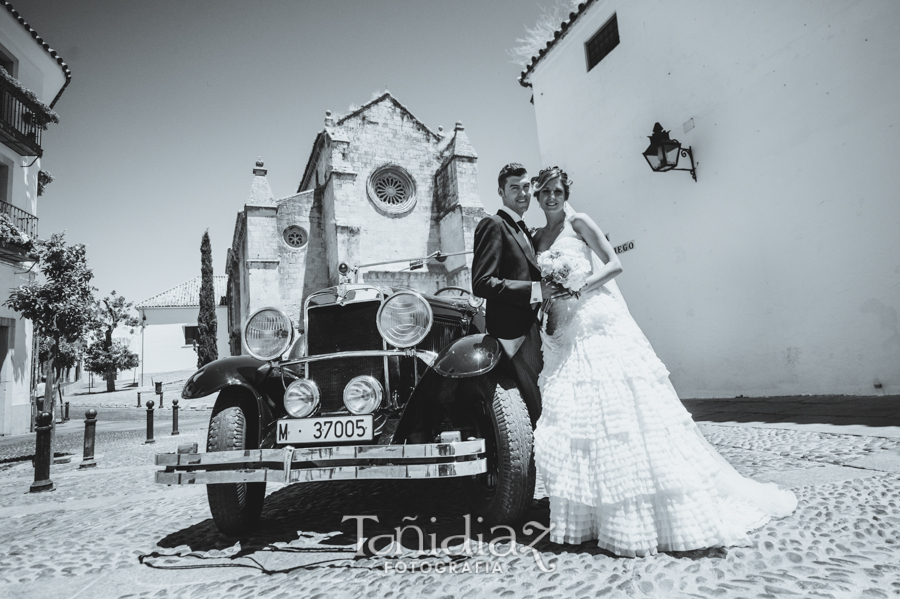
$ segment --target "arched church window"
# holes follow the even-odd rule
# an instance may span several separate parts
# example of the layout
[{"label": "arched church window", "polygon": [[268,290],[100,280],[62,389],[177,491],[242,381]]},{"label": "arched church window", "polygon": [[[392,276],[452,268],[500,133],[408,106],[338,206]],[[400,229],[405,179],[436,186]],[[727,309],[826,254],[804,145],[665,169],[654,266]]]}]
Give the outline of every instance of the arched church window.
[{"label": "arched church window", "polygon": [[408,172],[398,165],[386,164],[374,170],[368,181],[367,189],[370,200],[383,211],[394,214],[402,214],[412,209],[416,202],[416,188],[414,180]]},{"label": "arched church window", "polygon": [[299,248],[303,247],[307,244],[309,237],[307,231],[302,227],[296,225],[292,225],[283,230],[283,235],[284,241],[290,246],[294,248]]}]

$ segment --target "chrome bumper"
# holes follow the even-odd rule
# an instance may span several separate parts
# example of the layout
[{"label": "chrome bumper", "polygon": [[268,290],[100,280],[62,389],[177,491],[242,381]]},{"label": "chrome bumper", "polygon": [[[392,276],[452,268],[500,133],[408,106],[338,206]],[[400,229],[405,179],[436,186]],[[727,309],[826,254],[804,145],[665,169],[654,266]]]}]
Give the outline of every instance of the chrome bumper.
[{"label": "chrome bumper", "polygon": [[166,470],[156,472],[156,483],[169,485],[176,484],[208,484],[250,482],[276,482],[285,484],[334,480],[417,479],[462,477],[486,472],[485,444],[483,438],[469,441],[444,443],[382,446],[375,445],[243,450],[207,453],[168,453],[156,455],[156,466],[164,466]]}]

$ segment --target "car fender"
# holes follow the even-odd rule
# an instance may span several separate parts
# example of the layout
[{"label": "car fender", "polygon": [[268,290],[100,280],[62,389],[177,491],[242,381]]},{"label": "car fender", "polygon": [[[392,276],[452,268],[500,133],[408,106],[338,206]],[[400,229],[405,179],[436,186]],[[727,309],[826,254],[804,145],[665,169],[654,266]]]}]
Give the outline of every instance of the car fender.
[{"label": "car fender", "polygon": [[248,442],[257,447],[266,436],[273,419],[272,411],[266,399],[259,389],[260,382],[267,374],[267,363],[250,356],[233,356],[217,360],[203,366],[187,380],[182,392],[182,398],[189,399],[203,397],[219,392],[212,414],[212,416],[229,407],[238,406],[242,408],[248,421],[250,435]]},{"label": "car fender", "polygon": [[463,337],[452,342],[440,352],[433,362],[432,367],[441,376],[449,378],[466,378],[482,375],[492,370],[500,361],[502,354],[502,347],[497,339],[487,334],[475,334]]},{"label": "car fender", "polygon": [[182,390],[182,399],[192,399],[204,397],[228,387],[235,386],[246,387],[257,399],[262,400],[262,396],[254,385],[259,376],[259,370],[267,363],[250,356],[232,356],[213,361],[205,365],[188,378]]},{"label": "car fender", "polygon": [[422,430],[440,418],[451,404],[458,404],[456,408],[467,410],[475,407],[461,404],[472,401],[461,386],[478,384],[477,377],[485,376],[494,371],[502,371],[500,376],[508,376],[513,371],[497,339],[484,334],[477,334],[461,338],[452,343],[440,353],[420,379],[405,406],[392,436],[392,443],[403,442],[411,434]]}]

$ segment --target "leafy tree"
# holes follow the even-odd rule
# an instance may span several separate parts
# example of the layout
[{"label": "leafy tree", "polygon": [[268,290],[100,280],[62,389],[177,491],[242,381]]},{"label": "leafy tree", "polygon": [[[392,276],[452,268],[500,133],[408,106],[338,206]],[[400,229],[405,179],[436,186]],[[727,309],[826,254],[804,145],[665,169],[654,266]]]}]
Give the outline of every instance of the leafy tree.
[{"label": "leafy tree", "polygon": [[218,358],[217,345],[217,333],[216,300],[215,296],[211,247],[208,231],[203,234],[201,245],[201,282],[199,302],[198,329],[199,338],[197,347],[198,361],[198,368]]},{"label": "leafy tree", "polygon": [[[59,351],[54,362],[55,376],[57,380],[61,378],[64,372],[76,366],[82,356],[82,349],[81,342],[71,343],[61,341]],[[41,338],[39,344],[39,359],[42,364],[46,364],[50,359],[53,346],[53,342],[49,339],[45,338]]]},{"label": "leafy tree", "polygon": [[87,265],[85,244],[66,245],[63,233],[54,233],[49,240],[39,240],[35,245],[34,252],[37,257],[37,266],[44,279],[42,283],[34,281],[11,290],[10,295],[4,304],[32,322],[35,334],[50,341],[51,347],[45,369],[47,380],[44,399],[41,409],[52,413],[55,406],[54,379],[55,363],[59,358],[63,343],[74,343],[83,337],[92,320],[93,296],[94,288],[89,284],[94,275]]},{"label": "leafy tree", "polygon": [[118,326],[135,327],[139,325],[139,319],[131,313],[133,306],[132,302],[127,302],[124,296],[117,296],[114,290],[110,295],[95,303],[91,325],[92,340],[85,352],[85,370],[101,375],[107,383],[107,392],[115,391],[115,382],[118,372],[138,366],[140,362],[137,354],[129,350],[127,344],[113,340],[113,333]]},{"label": "leafy tree", "polygon": [[107,382],[107,391],[114,391],[116,378],[119,371],[135,368],[140,365],[139,355],[130,350],[126,342],[119,340],[112,341],[111,346],[106,347],[104,338],[89,344],[85,352],[85,370],[101,375]]}]

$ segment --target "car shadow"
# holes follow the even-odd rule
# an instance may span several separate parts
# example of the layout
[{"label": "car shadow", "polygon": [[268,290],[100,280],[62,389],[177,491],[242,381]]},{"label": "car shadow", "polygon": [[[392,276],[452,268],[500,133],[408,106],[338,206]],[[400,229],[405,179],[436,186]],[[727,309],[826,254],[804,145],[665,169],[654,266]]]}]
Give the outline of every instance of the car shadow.
[{"label": "car shadow", "polygon": [[[487,543],[509,539],[509,529],[492,528],[472,515],[457,480],[437,481],[338,481],[287,486],[267,496],[261,518],[251,532],[236,537],[220,533],[211,518],[170,533],[157,543],[160,548],[189,547],[194,553],[228,549],[240,541],[240,549],[233,557],[243,557],[262,550],[272,550],[276,544],[288,544],[305,536],[325,536],[318,544],[333,551],[347,550],[356,553],[358,526],[363,525],[363,537],[374,541],[365,543],[364,551],[367,556],[384,549],[397,537],[397,528],[418,526],[422,532],[422,547],[419,534],[412,528],[405,529],[399,540],[404,549],[412,551],[429,550],[432,544],[439,550],[446,539],[451,547],[463,541],[462,535]],[[539,537],[549,524],[549,506],[545,501],[535,501],[523,522],[514,527],[516,543],[529,544]],[[537,523],[529,527],[522,528],[528,522]],[[364,521],[355,516],[367,516]]]},{"label": "car shadow", "polygon": [[[237,537],[221,534],[210,518],[171,533],[157,543],[163,549],[189,546],[193,558],[213,562],[206,567],[220,567],[224,558],[231,561],[249,557],[251,566],[267,574],[282,573],[327,562],[373,558],[376,553],[385,551],[397,537],[397,528],[404,530],[398,541],[404,549],[414,553],[436,547],[438,557],[446,555],[441,546],[458,547],[466,535],[484,549],[473,549],[476,555],[491,559],[490,543],[497,543],[497,555],[504,555],[508,549],[506,545],[512,535],[518,545],[519,554],[528,552],[522,546],[529,546],[541,555],[544,563],[553,556],[573,554],[619,558],[614,554],[597,546],[596,541],[587,541],[579,545],[559,544],[550,541],[546,533],[550,522],[549,499],[535,500],[523,521],[511,528],[490,526],[472,517],[457,481],[337,481],[284,487],[267,496],[261,519],[252,532]],[[256,559],[261,552],[304,553],[330,554],[325,561],[270,570]],[[692,560],[726,558],[729,551],[723,547],[681,552],[665,552],[673,557]],[[343,519],[348,516],[368,516],[362,523],[365,541],[361,555],[357,555],[359,518]],[[303,538],[321,538],[317,546],[290,546],[292,542]],[[240,541],[239,550],[231,554],[218,553],[235,546]],[[158,568],[163,566],[141,559],[142,563]],[[422,530],[421,546],[419,534],[410,525],[418,526]],[[143,557],[165,557],[158,553]],[[455,560],[468,558],[457,554]],[[418,555],[422,559],[436,556]],[[334,554],[344,554],[336,560]]]}]

